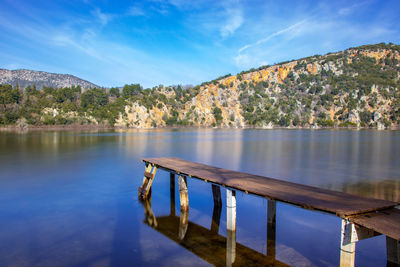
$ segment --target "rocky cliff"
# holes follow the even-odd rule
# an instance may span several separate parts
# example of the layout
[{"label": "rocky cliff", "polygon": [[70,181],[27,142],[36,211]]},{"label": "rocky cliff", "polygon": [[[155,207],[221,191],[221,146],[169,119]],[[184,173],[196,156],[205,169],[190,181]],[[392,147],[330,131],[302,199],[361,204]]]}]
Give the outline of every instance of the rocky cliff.
[{"label": "rocky cliff", "polygon": [[391,44],[380,44],[363,46],[321,56],[318,55],[293,61],[277,64],[273,66],[265,66],[235,75],[229,75],[193,88],[179,91],[175,89],[158,87],[152,89],[153,102],[149,105],[140,98],[127,105],[116,122],[116,126],[146,128],[175,124],[199,126],[244,127],[250,126],[268,128],[279,126],[286,127],[327,127],[344,126],[385,128],[398,126],[400,122],[400,99],[399,90],[400,64],[400,46]]},{"label": "rocky cliff", "polygon": [[27,70],[23,69],[14,70],[0,69],[0,84],[10,84],[14,86],[18,84],[20,87],[24,88],[28,86],[34,86],[41,88],[44,86],[58,88],[75,86],[79,86],[83,88],[88,88],[99,87],[94,84],[87,81],[79,78],[72,75],[51,73],[40,71]]}]

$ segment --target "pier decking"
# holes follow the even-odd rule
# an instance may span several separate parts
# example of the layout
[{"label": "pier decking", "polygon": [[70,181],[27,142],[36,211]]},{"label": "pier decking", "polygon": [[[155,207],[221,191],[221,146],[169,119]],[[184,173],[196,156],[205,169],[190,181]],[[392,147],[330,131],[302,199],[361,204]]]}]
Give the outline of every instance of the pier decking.
[{"label": "pier decking", "polygon": [[210,182],[272,199],[292,204],[309,209],[314,209],[336,214],[343,218],[352,215],[395,207],[399,203],[383,200],[360,197],[340,192],[313,187],[265,177],[256,175],[229,170],[192,162],[177,158],[150,158],[142,160],[165,170],[186,176],[206,180]]},{"label": "pier decking", "polygon": [[341,266],[353,266],[355,257],[355,243],[360,240],[382,234],[387,236],[388,261],[400,265],[400,211],[395,208],[399,203],[378,199],[362,197],[344,193],[275,179],[211,166],[176,158],[144,158],[146,167],[142,186],[139,189],[139,195],[143,200],[147,197],[157,169],[164,169],[172,174],[179,174],[179,182],[181,206],[181,210],[188,211],[189,205],[187,182],[187,177],[200,179],[213,184],[222,186],[227,188],[227,231],[236,231],[236,194],[234,190],[238,190],[268,198],[273,205],[269,205],[268,212],[268,220],[275,217],[275,201],[286,202],[303,208],[322,211],[333,214],[342,218],[341,251]]}]

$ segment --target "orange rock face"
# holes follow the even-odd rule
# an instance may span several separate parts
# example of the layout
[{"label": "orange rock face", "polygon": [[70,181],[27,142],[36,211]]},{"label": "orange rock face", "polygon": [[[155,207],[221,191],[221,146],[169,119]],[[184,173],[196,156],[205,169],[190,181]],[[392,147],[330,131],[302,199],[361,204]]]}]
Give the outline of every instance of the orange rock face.
[{"label": "orange rock face", "polygon": [[309,72],[314,75],[318,73],[318,68],[315,62],[313,63],[307,64],[307,68],[308,72]]}]

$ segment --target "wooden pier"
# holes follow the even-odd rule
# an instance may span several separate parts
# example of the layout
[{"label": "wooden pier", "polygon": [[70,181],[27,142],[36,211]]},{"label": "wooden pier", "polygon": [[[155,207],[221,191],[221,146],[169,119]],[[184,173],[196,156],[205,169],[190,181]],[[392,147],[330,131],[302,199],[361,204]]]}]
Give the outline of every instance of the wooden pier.
[{"label": "wooden pier", "polygon": [[[317,210],[333,214],[342,218],[342,226],[340,250],[340,266],[354,266],[356,241],[382,234],[386,235],[387,243],[387,255],[388,263],[398,265],[400,264],[400,211],[395,208],[399,203],[384,200],[361,197],[335,191],[293,183],[256,175],[234,171],[192,162],[177,158],[148,158],[143,160],[146,166],[142,185],[139,189],[139,198],[147,199],[157,168],[171,172],[171,186],[173,177],[178,174],[181,210],[185,216],[181,219],[185,222],[188,217],[189,201],[187,185],[187,177],[200,179],[215,185],[226,187],[227,193],[226,205],[227,209],[227,233],[236,233],[236,190],[264,197],[269,199],[268,212],[268,223],[275,225],[276,201],[286,202],[307,209]],[[234,244],[228,237],[237,235],[227,234],[227,249]],[[215,187],[213,187],[214,204],[218,199],[218,194],[214,194]],[[232,261],[227,261],[227,265],[234,264],[234,256]],[[179,236],[184,237],[185,233],[184,228]]]}]

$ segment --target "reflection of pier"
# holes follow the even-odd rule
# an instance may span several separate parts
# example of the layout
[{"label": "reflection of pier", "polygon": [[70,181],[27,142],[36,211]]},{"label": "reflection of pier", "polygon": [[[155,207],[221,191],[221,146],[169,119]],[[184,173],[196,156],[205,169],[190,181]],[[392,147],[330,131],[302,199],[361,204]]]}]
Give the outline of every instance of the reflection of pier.
[{"label": "reflection of pier", "polygon": [[[174,174],[171,175],[170,214],[166,216],[155,217],[151,209],[151,194],[147,199],[142,202],[145,212],[145,223],[191,252],[214,266],[289,266],[280,262],[275,259],[275,202],[270,200],[268,208],[270,221],[268,221],[268,229],[267,256],[261,253],[236,242],[236,233],[235,229],[227,231],[227,237],[218,234],[219,229],[222,206],[221,194],[219,186],[212,185],[212,189],[214,202],[213,214],[210,229],[204,227],[189,221],[188,216],[189,210],[181,209],[181,213],[179,217],[175,215],[175,187]],[[228,212],[233,210],[233,203],[228,204]]]},{"label": "reflection of pier", "polygon": [[[233,171],[173,158],[143,159],[146,164],[146,168],[143,183],[139,190],[139,195],[143,200],[148,196],[157,168],[165,169],[171,173],[171,200],[175,198],[172,188],[175,184],[174,180],[175,174],[179,175],[179,185],[181,212],[177,235],[172,235],[170,229],[165,227],[165,234],[174,240],[173,236],[184,242],[190,225],[196,225],[188,222],[189,201],[187,186],[187,176],[208,181],[213,184],[214,207],[213,220],[210,230],[206,229],[196,229],[202,232],[207,231],[209,237],[214,236],[218,230],[220,214],[220,192],[216,184],[226,187],[227,229],[226,248],[226,265],[238,264],[240,252],[236,242],[236,190],[254,194],[270,199],[268,205],[268,232],[267,253],[269,260],[275,258],[275,215],[276,209],[275,200],[281,201],[299,206],[303,208],[319,210],[334,214],[342,218],[342,228],[340,250],[340,266],[354,266],[355,254],[355,245],[357,241],[385,233],[387,241],[387,259],[390,264],[400,264],[400,211],[394,208],[398,203],[384,200],[365,198],[334,191],[282,181],[270,178]],[[147,221],[160,232],[165,226],[161,226],[160,220],[172,223],[178,219],[175,215],[175,207],[171,207],[171,216],[155,218],[151,211],[151,206],[145,203]],[[191,243],[194,239],[197,241],[187,248],[195,246],[197,255],[203,255],[197,248],[207,245],[202,241],[201,236],[196,237],[196,233],[192,233]],[[218,238],[213,241],[208,246],[218,246]],[[259,252],[252,252],[255,256]],[[196,228],[201,226],[190,226]]]}]

